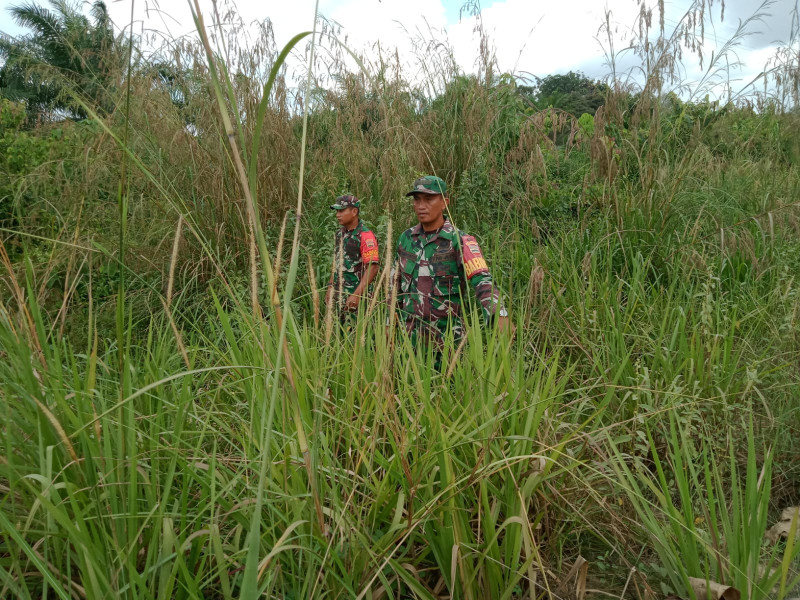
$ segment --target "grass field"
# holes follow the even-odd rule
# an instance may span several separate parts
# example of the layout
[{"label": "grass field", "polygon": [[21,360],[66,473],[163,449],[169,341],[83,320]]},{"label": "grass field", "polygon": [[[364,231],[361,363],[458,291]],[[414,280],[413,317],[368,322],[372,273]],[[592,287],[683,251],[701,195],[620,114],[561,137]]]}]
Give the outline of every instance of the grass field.
[{"label": "grass field", "polygon": [[[800,126],[796,101],[796,39],[787,45],[772,97],[752,93],[732,102],[688,101],[669,84],[667,56],[684,40],[679,26],[645,49],[651,70],[638,88],[612,79],[602,86],[603,107],[582,115],[540,102],[509,75],[494,76],[487,61],[477,77],[460,74],[443,48],[426,56],[437,91],[418,90],[388,58],[362,57],[353,73],[335,52],[314,56],[322,37],[299,34],[282,53],[266,36],[255,52],[210,41],[198,12],[199,41],[174,47],[170,60],[140,56],[136,39],[118,40],[117,75],[94,87],[44,65],[76,119],[32,119],[23,102],[0,100],[0,597],[29,598],[648,598],[795,598],[800,592],[800,524],[789,509],[800,505]],[[394,241],[415,220],[404,191],[422,173],[437,173],[454,189],[449,218],[480,241],[515,324],[514,336],[485,327],[477,310],[468,310],[467,344],[446,343],[441,371],[430,352],[416,351],[393,319],[387,282]],[[335,224],[327,205],[345,190],[359,196],[381,246],[381,269],[373,301],[363,307],[355,331],[342,331],[324,300]],[[282,61],[292,49],[307,49],[308,79],[300,95],[289,94]]]}]

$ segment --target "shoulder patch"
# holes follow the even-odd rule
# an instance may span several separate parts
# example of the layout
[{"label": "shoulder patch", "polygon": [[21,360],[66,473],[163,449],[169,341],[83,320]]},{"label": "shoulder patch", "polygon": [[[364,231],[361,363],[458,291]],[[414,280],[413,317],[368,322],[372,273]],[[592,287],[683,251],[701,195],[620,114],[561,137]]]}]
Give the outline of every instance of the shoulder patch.
[{"label": "shoulder patch", "polygon": [[473,236],[467,235],[461,235],[463,259],[464,270],[467,278],[470,279],[477,274],[489,272],[488,266],[477,242]]},{"label": "shoulder patch", "polygon": [[378,262],[379,258],[377,241],[374,235],[371,231],[364,231],[361,235],[361,258],[364,263]]}]

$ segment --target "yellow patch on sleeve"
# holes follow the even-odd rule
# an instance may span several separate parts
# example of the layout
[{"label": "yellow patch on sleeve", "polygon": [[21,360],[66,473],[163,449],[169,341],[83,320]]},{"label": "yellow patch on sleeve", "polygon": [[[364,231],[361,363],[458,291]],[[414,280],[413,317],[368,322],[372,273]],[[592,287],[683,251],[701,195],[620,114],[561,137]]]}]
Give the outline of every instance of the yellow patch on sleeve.
[{"label": "yellow patch on sleeve", "polygon": [[462,238],[464,269],[467,278],[470,279],[476,274],[488,272],[488,266],[481,252],[479,245],[473,236],[465,235]]},{"label": "yellow patch on sleeve", "polygon": [[488,271],[488,265],[483,257],[476,257],[464,263],[464,268],[467,278],[471,278],[475,275],[479,273]]}]

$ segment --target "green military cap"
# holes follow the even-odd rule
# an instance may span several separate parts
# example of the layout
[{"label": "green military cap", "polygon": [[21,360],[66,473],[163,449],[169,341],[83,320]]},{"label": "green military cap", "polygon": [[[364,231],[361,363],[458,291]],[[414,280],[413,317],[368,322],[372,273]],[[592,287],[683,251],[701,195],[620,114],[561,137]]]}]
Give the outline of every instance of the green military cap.
[{"label": "green military cap", "polygon": [[447,191],[447,186],[444,180],[436,176],[431,175],[427,175],[415,180],[411,191],[406,194],[406,196],[411,196],[416,193],[435,194],[440,194],[445,195]]},{"label": "green military cap", "polygon": [[356,208],[360,208],[360,202],[358,198],[352,195],[343,195],[336,198],[336,203],[330,206],[330,208],[335,210],[339,210],[352,207]]}]

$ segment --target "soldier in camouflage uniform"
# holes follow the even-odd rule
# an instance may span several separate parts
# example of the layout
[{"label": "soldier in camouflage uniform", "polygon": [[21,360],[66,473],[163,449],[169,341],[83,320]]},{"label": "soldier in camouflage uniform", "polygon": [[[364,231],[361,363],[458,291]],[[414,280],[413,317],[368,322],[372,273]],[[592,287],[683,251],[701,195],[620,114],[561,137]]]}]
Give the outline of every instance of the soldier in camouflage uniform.
[{"label": "soldier in camouflage uniform", "polygon": [[337,198],[331,209],[336,210],[336,217],[341,226],[336,233],[333,267],[326,298],[329,303],[335,299],[341,321],[345,323],[356,315],[359,304],[363,298],[367,297],[370,285],[377,273],[379,256],[376,236],[360,221],[360,201],[353,195],[344,195]]},{"label": "soldier in camouflage uniform", "polygon": [[433,342],[439,349],[448,327],[452,329],[456,339],[463,337],[462,304],[466,299],[466,285],[472,287],[487,322],[492,323],[496,318],[499,329],[508,328],[507,313],[502,303],[498,290],[494,287],[488,267],[475,238],[457,230],[445,216],[444,212],[449,201],[445,182],[436,176],[426,176],[415,180],[412,190],[405,195],[413,197],[413,207],[419,223],[399,236],[391,281],[397,296],[396,304],[399,318],[414,341]]}]

